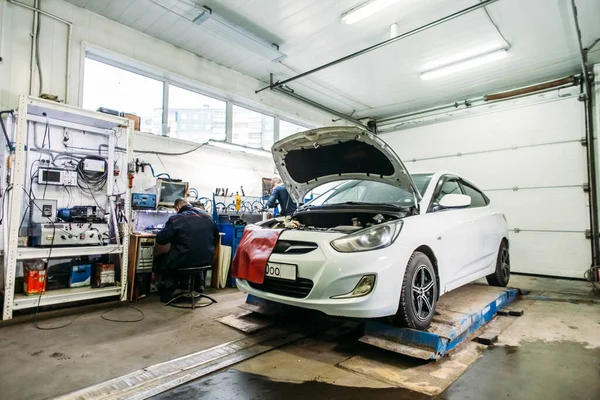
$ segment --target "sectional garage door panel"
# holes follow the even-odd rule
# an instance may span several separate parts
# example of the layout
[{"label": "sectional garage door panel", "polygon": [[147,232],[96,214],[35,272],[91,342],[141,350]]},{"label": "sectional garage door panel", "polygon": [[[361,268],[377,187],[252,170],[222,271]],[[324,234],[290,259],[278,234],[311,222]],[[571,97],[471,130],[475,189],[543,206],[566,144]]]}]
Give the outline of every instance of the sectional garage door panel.
[{"label": "sectional garage door panel", "polygon": [[512,271],[531,274],[584,279],[584,273],[591,261],[590,252],[590,241],[581,239],[580,233],[548,233],[526,232],[514,233],[510,232],[509,236],[511,256]]},{"label": "sectional garage door panel", "polygon": [[483,190],[490,189],[500,189],[518,187],[536,187],[582,185],[587,181],[585,158],[585,147],[576,141],[558,145],[546,145],[534,147],[520,148],[516,150],[497,151],[470,155],[452,156],[413,162],[401,155],[407,150],[396,150],[410,171],[424,172],[442,169],[459,174],[471,181]]},{"label": "sectional garage door panel", "polygon": [[588,198],[582,187],[587,182],[586,148],[580,141],[585,135],[583,104],[574,98],[561,100],[466,117],[383,135],[383,139],[393,147],[411,172],[423,172],[441,170],[451,171],[463,176],[485,191],[495,207],[505,212],[511,230],[512,266],[514,271],[543,275],[581,278],[591,263],[590,244],[584,233],[590,227]]},{"label": "sectional garage door panel", "polygon": [[[412,158],[431,157],[524,145],[579,140],[585,136],[584,107],[575,97],[568,99],[468,117],[464,117],[436,124],[427,125],[383,135],[386,141],[408,160]],[[406,135],[412,136],[410,143],[403,140]]]},{"label": "sectional garage door panel", "polygon": [[[587,194],[579,187],[571,188],[541,189],[535,189],[536,193],[532,195],[529,190],[509,191],[490,191],[486,192],[493,205],[502,205],[502,211],[506,214],[509,228],[521,230],[538,230],[560,232],[560,231],[577,232],[584,236],[585,230],[589,228],[589,211]],[[563,206],[568,204],[577,206]]]}]

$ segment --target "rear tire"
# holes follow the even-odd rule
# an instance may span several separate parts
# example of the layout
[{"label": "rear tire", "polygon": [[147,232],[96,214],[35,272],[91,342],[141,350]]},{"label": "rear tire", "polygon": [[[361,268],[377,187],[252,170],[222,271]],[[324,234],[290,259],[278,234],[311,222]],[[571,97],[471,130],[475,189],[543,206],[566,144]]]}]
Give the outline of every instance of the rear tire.
[{"label": "rear tire", "polygon": [[407,265],[403,281],[401,295],[397,314],[391,318],[394,325],[406,327],[419,330],[424,330],[428,328],[435,314],[435,310],[438,294],[437,280],[435,270],[430,259],[425,254],[418,252],[414,252]]},{"label": "rear tire", "polygon": [[489,285],[493,286],[502,287],[506,287],[510,279],[510,258],[509,251],[507,243],[503,241],[500,246],[499,251],[497,256],[496,269],[494,273],[487,276],[486,278]]}]

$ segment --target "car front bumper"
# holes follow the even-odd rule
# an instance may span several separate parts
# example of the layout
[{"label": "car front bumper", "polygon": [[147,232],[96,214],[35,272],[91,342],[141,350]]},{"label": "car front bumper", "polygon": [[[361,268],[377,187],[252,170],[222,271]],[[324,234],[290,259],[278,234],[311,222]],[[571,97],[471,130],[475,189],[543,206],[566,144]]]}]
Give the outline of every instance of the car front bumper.
[{"label": "car front bumper", "polygon": [[[317,243],[318,248],[306,254],[272,254],[268,262],[297,265],[297,277],[312,281],[312,288],[305,298],[297,298],[276,294],[253,287],[247,280],[237,279],[237,286],[242,291],[263,299],[298,307],[320,311],[328,315],[356,318],[377,318],[395,314],[398,307],[405,269],[412,252],[397,242],[386,248],[371,251],[351,253],[339,253],[330,246],[331,241],[344,235],[336,233],[307,231],[284,231],[279,239]],[[337,299],[331,297],[351,293],[359,281],[365,275],[376,275],[374,287],[369,294],[360,297]],[[284,283],[292,286],[291,280]]]}]

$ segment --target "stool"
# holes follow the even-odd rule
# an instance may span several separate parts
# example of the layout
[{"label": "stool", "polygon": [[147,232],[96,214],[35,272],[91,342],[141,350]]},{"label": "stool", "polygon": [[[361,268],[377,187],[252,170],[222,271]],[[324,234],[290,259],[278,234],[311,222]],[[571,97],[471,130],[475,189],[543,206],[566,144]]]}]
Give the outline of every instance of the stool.
[{"label": "stool", "polygon": [[[189,280],[189,287],[188,291],[178,295],[169,300],[165,305],[180,308],[190,308],[193,310],[197,307],[205,307],[218,302],[209,296],[205,295],[194,290],[196,276],[205,271],[210,270],[213,266],[208,265],[206,266],[201,266],[177,269],[171,272],[174,274],[181,276],[187,276]],[[171,304],[181,298],[191,299],[191,307],[187,305]],[[196,298],[208,298],[211,302],[207,303],[203,303],[196,305]]]}]

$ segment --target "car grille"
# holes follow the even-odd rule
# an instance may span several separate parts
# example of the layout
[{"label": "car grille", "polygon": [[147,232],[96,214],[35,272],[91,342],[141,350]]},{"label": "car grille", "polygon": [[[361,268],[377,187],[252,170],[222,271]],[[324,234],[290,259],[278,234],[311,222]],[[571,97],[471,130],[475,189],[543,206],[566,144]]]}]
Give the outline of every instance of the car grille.
[{"label": "car grille", "polygon": [[273,250],[273,254],[305,254],[313,251],[319,247],[316,243],[299,241],[278,240]]},{"label": "car grille", "polygon": [[250,286],[258,290],[283,296],[298,298],[304,298],[308,296],[313,287],[313,281],[305,278],[299,278],[295,281],[291,281],[268,277],[265,277],[264,282],[260,284],[248,282]]}]

